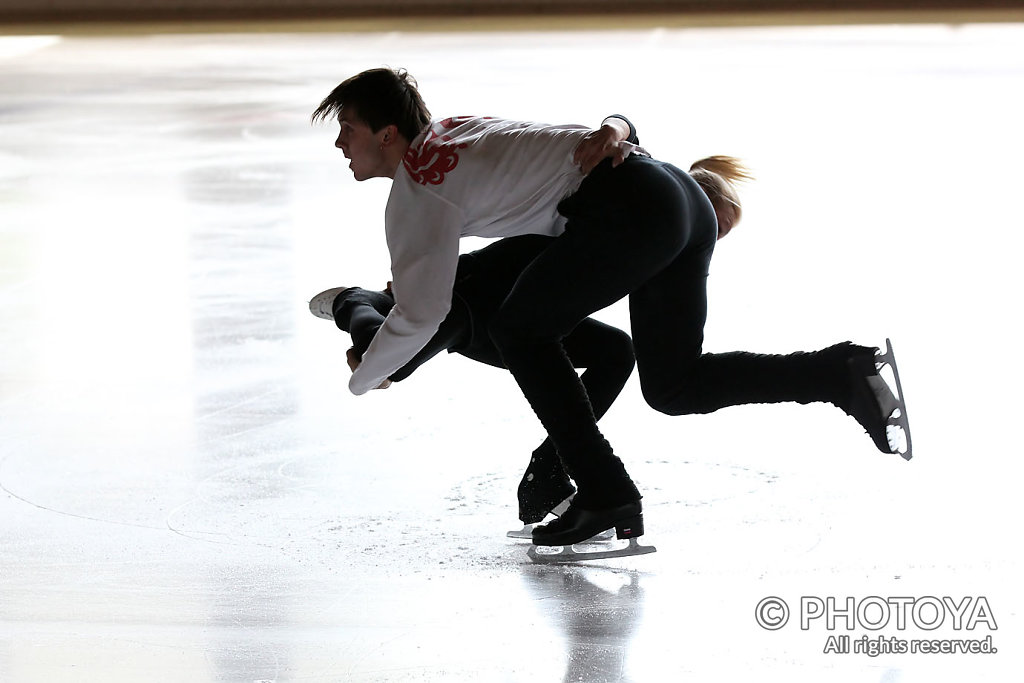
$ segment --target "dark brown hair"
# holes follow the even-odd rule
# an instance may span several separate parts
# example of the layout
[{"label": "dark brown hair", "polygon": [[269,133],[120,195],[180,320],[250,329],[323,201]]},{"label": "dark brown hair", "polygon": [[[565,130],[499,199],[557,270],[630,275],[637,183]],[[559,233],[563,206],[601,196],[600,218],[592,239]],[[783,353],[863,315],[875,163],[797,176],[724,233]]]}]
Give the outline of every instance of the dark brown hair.
[{"label": "dark brown hair", "polygon": [[430,115],[417,88],[416,81],[404,70],[395,70],[388,68],[377,68],[364,71],[343,81],[323,100],[312,115],[312,120],[322,122],[338,116],[343,106],[354,108],[356,115],[375,132],[389,125],[395,125],[400,133],[410,142],[429,125]]}]

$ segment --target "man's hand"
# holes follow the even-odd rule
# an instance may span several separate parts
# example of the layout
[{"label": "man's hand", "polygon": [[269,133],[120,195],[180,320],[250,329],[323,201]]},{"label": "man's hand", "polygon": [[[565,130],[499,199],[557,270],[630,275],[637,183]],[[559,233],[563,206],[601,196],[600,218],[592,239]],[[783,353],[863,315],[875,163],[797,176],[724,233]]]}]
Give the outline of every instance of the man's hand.
[{"label": "man's hand", "polygon": [[626,122],[619,118],[610,117],[603,122],[601,128],[588,133],[578,145],[574,153],[573,160],[585,175],[606,158],[612,158],[612,166],[617,166],[625,160],[627,153],[619,143],[629,138],[629,127]]},{"label": "man's hand", "polygon": [[[352,372],[354,372],[359,366],[361,361],[354,348],[347,349],[346,356],[347,362]],[[390,379],[386,379],[374,389],[387,389],[392,383]]]}]

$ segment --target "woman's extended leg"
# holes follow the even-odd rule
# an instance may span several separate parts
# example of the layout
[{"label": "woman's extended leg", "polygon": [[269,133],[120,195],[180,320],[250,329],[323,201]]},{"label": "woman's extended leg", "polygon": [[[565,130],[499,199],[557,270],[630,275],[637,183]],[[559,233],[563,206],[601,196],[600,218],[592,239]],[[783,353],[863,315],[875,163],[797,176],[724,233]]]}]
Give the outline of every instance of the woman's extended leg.
[{"label": "woman's extended leg", "polygon": [[[342,330],[350,333],[356,358],[361,358],[393,305],[393,300],[387,293],[353,287],[344,291],[337,296],[333,305],[335,323]],[[389,378],[393,381],[400,381],[408,377],[420,366],[438,354],[464,343],[468,337],[470,328],[470,318],[464,304],[456,297],[453,301],[451,310],[433,337],[416,356]]]},{"label": "woman's extended leg", "polygon": [[870,435],[879,451],[892,452],[886,435],[886,420],[898,402],[878,375],[874,362],[877,349],[843,342],[818,351],[786,354],[757,354],[745,352],[702,353],[703,329],[706,318],[706,284],[713,242],[707,240],[704,249],[691,248],[630,296],[630,310],[636,357],[643,394],[650,407],[669,415],[709,413],[727,406],[758,403],[795,402],[799,403],[826,402],[836,405],[855,418]]},{"label": "woman's extended leg", "polygon": [[715,354],[702,353],[703,333],[707,307],[706,284],[711,253],[710,246],[702,250],[689,250],[630,296],[630,313],[637,361],[644,398],[652,408],[669,415],[708,413],[729,405],[792,401],[803,403],[819,401],[838,402],[847,386],[847,360],[862,348],[847,343],[814,352],[776,355],[735,352]]}]

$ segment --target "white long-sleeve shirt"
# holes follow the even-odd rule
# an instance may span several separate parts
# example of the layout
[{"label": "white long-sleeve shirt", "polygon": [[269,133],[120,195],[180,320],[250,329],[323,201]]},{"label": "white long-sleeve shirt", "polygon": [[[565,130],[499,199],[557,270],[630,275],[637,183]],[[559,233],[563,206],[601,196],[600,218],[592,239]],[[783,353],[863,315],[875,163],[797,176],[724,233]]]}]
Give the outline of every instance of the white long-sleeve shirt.
[{"label": "white long-sleeve shirt", "polygon": [[392,276],[395,305],[374,338],[348,385],[357,396],[379,386],[387,377],[405,365],[429,341],[449,311],[461,236],[503,237],[524,234],[560,235],[566,222],[557,212],[557,202],[577,190],[584,177],[571,158],[578,144],[591,129],[581,126],[555,126],[490,118],[461,117],[436,120],[413,141],[396,174],[385,213],[385,231],[392,262]]}]

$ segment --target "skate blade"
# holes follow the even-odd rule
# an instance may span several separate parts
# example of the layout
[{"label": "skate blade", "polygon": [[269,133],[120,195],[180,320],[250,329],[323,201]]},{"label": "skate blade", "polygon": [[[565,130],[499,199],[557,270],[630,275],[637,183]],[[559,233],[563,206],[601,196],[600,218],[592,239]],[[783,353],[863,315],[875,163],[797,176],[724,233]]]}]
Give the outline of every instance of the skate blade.
[{"label": "skate blade", "polygon": [[913,457],[911,436],[905,398],[890,338],[886,338],[886,350],[884,354],[877,355],[875,359],[876,367],[880,370],[887,366],[891,371],[896,387],[896,395],[897,405],[887,419],[887,436],[892,450],[908,461]]},{"label": "skate blade", "polygon": [[[524,526],[521,530],[512,530],[507,532],[506,536],[510,538],[519,539],[532,540],[532,535],[533,529],[538,525],[529,524]],[[615,531],[613,527],[580,543],[582,544],[591,544],[609,541],[615,538]]]},{"label": "skate blade", "polygon": [[627,547],[613,550],[586,552],[578,552],[571,546],[532,546],[527,550],[527,555],[533,563],[544,564],[550,564],[618,558],[648,554],[656,552],[656,546],[643,546],[639,545],[636,538],[630,538]]}]

